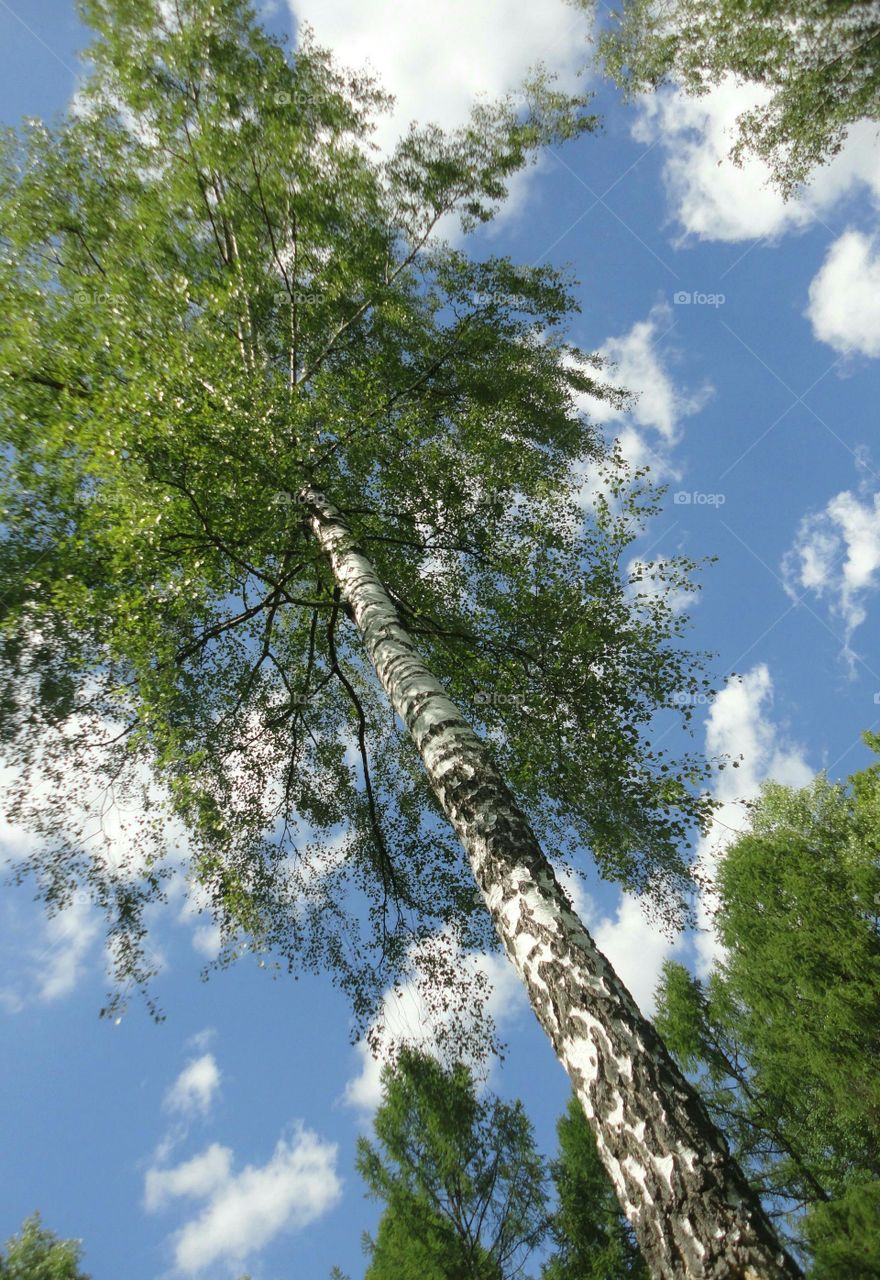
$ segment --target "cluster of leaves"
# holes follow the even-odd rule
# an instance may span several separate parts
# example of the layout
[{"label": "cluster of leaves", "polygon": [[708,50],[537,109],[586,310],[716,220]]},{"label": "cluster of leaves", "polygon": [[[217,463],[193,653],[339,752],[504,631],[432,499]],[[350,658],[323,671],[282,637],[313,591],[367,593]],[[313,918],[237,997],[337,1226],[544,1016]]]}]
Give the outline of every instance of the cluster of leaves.
[{"label": "cluster of leaves", "polygon": [[[306,34],[293,56],[260,28],[244,0],[83,0],[82,15],[96,32],[76,110],[51,129],[36,120],[4,138],[0,155],[1,567],[8,588],[0,621],[3,749],[23,780],[12,815],[43,838],[38,854],[21,865],[54,910],[85,880],[108,916],[119,981],[147,981],[143,908],[163,894],[168,871],[181,863],[224,931],[223,963],[246,947],[293,968],[330,969],[350,994],[361,1026],[380,991],[437,929],[465,948],[492,945],[461,851],[442,823],[412,747],[393,718],[307,525],[303,486],[325,492],[350,520],[426,656],[455,699],[489,734],[508,782],[560,856],[589,847],[603,874],[654,896],[669,919],[680,919],[688,881],[682,845],[706,811],[699,760],[669,761],[648,742],[652,717],[708,684],[676,642],[683,626],[660,590],[635,595],[619,563],[656,499],[601,443],[582,408],[589,394],[622,405],[624,395],[593,379],[597,360],[564,341],[560,327],[576,306],[563,275],[494,258],[474,262],[436,237],[440,219],[456,215],[468,226],[491,217],[509,178],[543,146],[593,127],[583,100],[562,95],[537,73],[526,112],[507,102],[481,106],[457,133],[412,127],[388,158],[375,153],[371,122],[387,101],[369,77],[343,74]],[[606,469],[608,494],[585,520],[576,476],[584,465]],[[682,560],[656,568],[661,584],[681,585],[695,566]],[[128,837],[120,842],[118,813],[128,811]]]},{"label": "cluster of leaves", "polygon": [[[753,809],[750,829],[726,851],[718,876],[720,903],[714,922],[725,951],[706,983],[695,980],[678,964],[667,964],[661,987],[657,1025],[665,1041],[697,1083],[716,1123],[726,1132],[740,1162],[773,1211],[794,1235],[793,1243],[814,1260],[811,1275],[828,1280],[874,1276],[880,1268],[880,1030],[876,1014],[880,992],[880,765],[876,764],[850,778],[850,786],[832,783],[822,775],[801,791],[770,783]],[[877,752],[880,738],[867,734],[866,741]]]},{"label": "cluster of leaves", "polygon": [[659,5],[653,0],[624,0],[620,11],[612,14],[612,25],[599,36],[598,53],[609,73],[633,95],[672,81],[691,94],[702,95],[729,77],[754,84],[764,91],[757,105],[740,115],[731,157],[740,164],[751,153],[767,161],[775,184],[789,197],[813,170],[839,152],[850,126],[861,119],[880,120],[880,19],[875,5],[858,0],[676,0]]},{"label": "cluster of leaves", "polygon": [[[445,1069],[435,1058],[408,1049],[383,1073],[383,1100],[374,1118],[375,1145],[365,1138],[359,1139],[357,1164],[370,1196],[385,1204],[376,1239],[364,1238],[370,1261],[365,1280],[513,1280],[536,1255],[541,1244],[551,1239],[554,1253],[542,1266],[542,1280],[646,1280],[647,1272],[599,1157],[591,1130],[575,1096],[558,1123],[559,1153],[548,1169],[536,1149],[531,1126],[519,1102],[508,1104],[493,1094],[478,1096],[472,1074],[461,1063]],[[550,1206],[549,1183],[555,1184],[556,1206]]]},{"label": "cluster of leaves", "polygon": [[6,1243],[4,1251],[0,1253],[0,1280],[90,1280],[80,1268],[82,1250],[80,1242],[75,1240],[62,1240],[41,1225],[40,1214],[34,1214],[25,1221],[19,1234],[11,1237]]}]

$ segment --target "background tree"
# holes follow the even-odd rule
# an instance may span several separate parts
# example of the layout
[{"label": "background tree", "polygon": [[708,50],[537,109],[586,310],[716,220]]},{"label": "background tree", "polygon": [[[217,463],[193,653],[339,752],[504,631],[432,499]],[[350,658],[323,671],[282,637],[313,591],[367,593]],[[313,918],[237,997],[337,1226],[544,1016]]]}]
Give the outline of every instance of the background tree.
[{"label": "background tree", "polygon": [[61,1240],[56,1234],[42,1226],[39,1212],[25,1220],[20,1232],[8,1239],[0,1256],[0,1280],[89,1280],[89,1276],[80,1269],[82,1246],[78,1240]]},{"label": "background tree", "polygon": [[545,1166],[535,1147],[531,1126],[520,1103],[508,1104],[496,1097],[478,1098],[472,1074],[461,1064],[445,1070],[433,1057],[409,1050],[402,1053],[396,1065],[383,1071],[383,1101],[373,1119],[377,1146],[359,1138],[357,1166],[368,1187],[368,1194],[386,1203],[375,1240],[366,1239],[370,1257],[366,1280],[507,1280],[519,1274],[530,1252],[541,1242],[548,1228]]},{"label": "background tree", "polygon": [[631,1226],[622,1212],[612,1185],[598,1155],[595,1139],[575,1095],[557,1123],[559,1152],[550,1167],[556,1194],[556,1205],[551,1217],[550,1234],[556,1249],[542,1271],[542,1280],[647,1280],[649,1273],[642,1259]]},{"label": "background tree", "polygon": [[[706,687],[676,643],[682,626],[661,590],[633,596],[619,562],[651,500],[606,456],[610,497],[584,520],[578,468],[604,460],[597,435],[579,406],[585,392],[618,400],[589,378],[590,358],[565,343],[559,329],[573,302],[560,274],[496,259],[474,262],[432,237],[440,218],[458,212],[467,227],[490,217],[508,179],[539,147],[590,127],[581,104],[535,78],[528,110],[481,105],[463,130],[411,129],[386,162],[370,152],[370,118],[383,99],[369,80],[344,76],[307,40],[289,60],[240,0],[84,0],[81,11],[97,33],[77,111],[51,132],[37,121],[7,139],[0,173],[3,483],[3,740],[23,779],[12,814],[45,838],[42,850],[22,866],[56,909],[83,878],[106,911],[119,978],[145,982],[143,911],[176,863],[172,818],[184,829],[186,868],[222,923],[228,959],[244,947],[291,967],[329,969],[349,993],[362,1027],[384,987],[419,962],[435,1002],[463,1001],[459,948],[487,946],[495,927],[599,1137],[601,1155],[658,1275],[717,1265],[794,1274],[749,1189],[687,1083],[571,909],[538,837],[563,861],[589,849],[601,873],[647,895],[672,924],[681,921],[689,881],[682,843],[707,812],[698,760],[669,763],[649,745],[652,717]],[[118,796],[140,799],[141,822],[127,859],[95,825]],[[661,584],[684,585],[689,565],[676,562],[652,571]],[[489,913],[473,902],[474,875]]]},{"label": "background tree", "polygon": [[[813,1274],[824,1277],[866,1276],[880,1272],[880,1236],[877,1209],[880,1199],[880,912],[880,766],[875,764],[840,785],[821,775],[802,791],[768,783],[751,814],[750,828],[727,849],[717,875],[720,904],[714,921],[725,952],[705,985],[694,979],[678,964],[665,965],[656,1024],[684,1067],[695,1076],[711,1113],[727,1135],[754,1184],[814,1262]],[[880,738],[867,734],[866,741],[877,751]]]},{"label": "background tree", "polygon": [[[768,163],[772,178],[786,196],[840,150],[850,126],[861,119],[880,120],[880,20],[876,5],[857,0],[829,4],[822,0],[676,0],[658,5],[655,0],[621,0],[620,8],[611,14],[612,25],[600,34],[597,52],[607,71],[631,96],[673,81],[693,96],[705,94],[728,76],[757,85],[766,93],[756,106],[738,116],[738,134],[730,154],[739,164],[752,153]],[[580,0],[584,7],[593,7],[589,0]]]}]

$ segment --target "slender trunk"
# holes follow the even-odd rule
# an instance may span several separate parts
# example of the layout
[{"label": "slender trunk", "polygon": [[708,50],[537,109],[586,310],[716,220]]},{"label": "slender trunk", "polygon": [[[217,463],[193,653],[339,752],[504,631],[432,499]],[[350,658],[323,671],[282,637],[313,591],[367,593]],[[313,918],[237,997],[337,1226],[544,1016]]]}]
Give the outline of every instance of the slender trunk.
[{"label": "slender trunk", "polygon": [[462,843],[506,951],[526,985],[532,1007],[569,1076],[595,1134],[599,1152],[653,1275],[664,1280],[764,1280],[800,1277],[800,1270],[781,1248],[771,1224],[693,1088],[678,1069],[653,1028],[575,915],[528,823],[496,769],[483,742],[463,718],[419,656],[370,560],[359,548],[339,512],[319,492],[303,492],[313,533],[327,557],[342,595],[349,605],[376,673],[416,745],[435,794]]}]

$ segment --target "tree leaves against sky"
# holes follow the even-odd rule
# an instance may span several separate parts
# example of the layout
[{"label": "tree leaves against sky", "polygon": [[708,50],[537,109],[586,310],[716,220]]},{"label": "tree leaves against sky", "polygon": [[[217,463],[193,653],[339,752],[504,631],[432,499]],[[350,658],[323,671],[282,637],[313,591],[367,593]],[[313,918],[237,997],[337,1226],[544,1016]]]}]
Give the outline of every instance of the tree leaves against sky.
[{"label": "tree leaves against sky", "polygon": [[[292,969],[330,970],[350,996],[361,1027],[385,985],[401,976],[427,938],[485,950],[494,940],[460,847],[442,822],[413,748],[388,708],[297,499],[306,484],[325,492],[355,527],[425,656],[459,706],[484,728],[510,787],[561,857],[592,856],[602,875],[651,897],[661,918],[679,924],[686,914],[688,837],[707,812],[700,760],[671,761],[650,745],[653,719],[709,686],[678,641],[684,624],[654,587],[685,585],[695,565],[678,559],[649,569],[648,591],[628,582],[619,561],[656,505],[643,476],[630,476],[578,407],[585,391],[621,406],[624,394],[592,380],[599,361],[566,343],[562,327],[576,307],[563,274],[494,257],[474,261],[435,235],[452,215],[469,229],[492,217],[511,177],[543,147],[592,128],[583,100],[559,94],[539,70],[528,86],[529,108],[482,103],[458,132],[412,127],[389,158],[376,153],[369,130],[387,101],[372,80],[340,71],[307,34],[292,56],[262,30],[241,0],[84,0],[81,14],[95,32],[89,76],[65,119],[6,132],[0,163],[0,428],[2,432],[2,734],[7,757],[21,773],[12,813],[39,841],[20,867],[55,911],[84,883],[106,913],[119,990],[151,977],[143,913],[181,866],[223,928],[222,964],[246,948]],[[578,487],[584,467],[605,472],[605,498],[585,517]],[[434,985],[449,1002],[461,977],[453,955]],[[121,846],[109,822],[128,811],[129,841]]]},{"label": "tree leaves against sky", "polygon": [[[812,1275],[842,1280],[876,1274],[880,1261],[880,1069],[880,1035],[876,1014],[880,996],[880,764],[874,764],[841,785],[820,775],[801,791],[769,783],[752,811],[750,827],[726,852],[719,873],[720,907],[715,921],[725,954],[705,985],[694,979],[680,964],[667,964],[659,993],[657,1026],[666,1043],[697,1082],[715,1122],[724,1129],[740,1163],[804,1255],[814,1254]],[[880,737],[865,734],[867,745],[880,750]]]},{"label": "tree leaves against sky", "polygon": [[[876,5],[857,0],[676,0],[658,5],[655,0],[623,0],[598,38],[596,51],[608,72],[631,96],[672,82],[696,97],[708,92],[731,76],[736,84],[749,83],[767,92],[762,101],[739,116],[731,156],[738,164],[753,155],[768,163],[772,179],[787,198],[841,149],[850,126],[863,119],[880,120],[880,20]],[[581,7],[594,8],[590,0],[577,0]]]}]

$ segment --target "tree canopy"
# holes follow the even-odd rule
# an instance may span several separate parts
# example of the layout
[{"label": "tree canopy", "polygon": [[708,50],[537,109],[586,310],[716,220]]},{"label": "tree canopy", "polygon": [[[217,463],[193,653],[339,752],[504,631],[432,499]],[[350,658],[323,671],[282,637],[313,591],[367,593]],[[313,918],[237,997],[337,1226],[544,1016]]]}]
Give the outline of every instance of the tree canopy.
[{"label": "tree canopy", "polygon": [[446,1070],[430,1055],[408,1050],[383,1071],[383,1100],[374,1119],[375,1145],[365,1138],[359,1139],[357,1165],[371,1195],[386,1203],[375,1240],[367,1241],[370,1257],[366,1280],[507,1280],[519,1274],[531,1251],[541,1242],[548,1228],[545,1164],[536,1150],[530,1124],[520,1103],[509,1104],[496,1097],[478,1098],[472,1073],[460,1063]]},{"label": "tree canopy", "polygon": [[78,1240],[62,1240],[56,1234],[42,1226],[40,1214],[36,1213],[25,1221],[20,1232],[10,1237],[0,1255],[0,1280],[89,1280],[89,1276],[80,1269],[82,1246]]},{"label": "tree canopy", "polygon": [[[841,785],[821,775],[801,791],[769,783],[753,809],[749,829],[726,850],[718,875],[720,904],[714,921],[725,952],[706,983],[693,979],[681,965],[667,963],[660,991],[657,1027],[685,1069],[694,1074],[714,1120],[725,1130],[745,1171],[813,1263],[813,1275],[824,1277],[866,1277],[880,1270],[880,1066],[880,845],[880,764],[874,764]],[[866,741],[877,752],[880,738],[867,733]]]},{"label": "tree canopy", "polygon": [[524,1275],[550,1242],[552,1250],[540,1269],[543,1280],[645,1280],[648,1273],[598,1154],[596,1141],[575,1095],[557,1124],[559,1146],[556,1158],[548,1163],[536,1150],[532,1129],[520,1102],[508,1104],[495,1095],[478,1093],[471,1071],[461,1064],[447,1068],[422,1051],[406,1050],[383,1072],[383,1100],[374,1119],[375,1144],[364,1138],[359,1141],[357,1165],[371,1195],[385,1204],[376,1235],[364,1242],[370,1258],[365,1280],[507,1280]]},{"label": "tree canopy", "polygon": [[[351,997],[360,1025],[426,939],[492,946],[488,916],[474,901],[471,875],[363,653],[299,501],[305,485],[328,494],[356,530],[434,671],[487,736],[513,792],[564,859],[589,850],[603,875],[650,896],[666,920],[682,920],[689,877],[682,843],[707,812],[699,759],[670,760],[649,743],[657,710],[679,711],[708,684],[678,641],[683,627],[661,589],[689,581],[690,561],[662,561],[627,580],[619,561],[654,506],[645,482],[605,449],[585,410],[590,395],[623,404],[623,394],[594,379],[597,360],[565,341],[563,325],[576,306],[563,274],[494,257],[474,260],[436,235],[453,218],[470,228],[491,217],[510,179],[540,148],[593,127],[582,100],[559,94],[539,71],[528,86],[528,107],[481,104],[458,132],[412,127],[389,157],[375,152],[370,124],[386,99],[370,78],[345,73],[306,35],[292,55],[264,32],[242,0],[83,0],[80,12],[96,33],[75,110],[51,127],[34,120],[5,135],[0,156],[2,521],[2,746],[21,778],[12,814],[40,837],[39,851],[20,864],[54,911],[84,882],[106,914],[119,984],[149,981],[142,914],[179,866],[223,927],[222,963],[249,949],[290,968],[330,969]],[[604,469],[606,495],[584,512],[582,468]],[[435,988],[448,1000],[461,972],[449,963]]]},{"label": "tree canopy", "polygon": [[756,105],[740,115],[731,155],[739,163],[752,154],[768,162],[773,180],[787,196],[839,151],[851,126],[862,119],[880,121],[880,19],[875,5],[854,0],[676,0],[658,5],[655,0],[624,0],[598,38],[598,54],[608,72],[632,95],[673,82],[690,94],[703,95],[729,77],[756,86]]}]

